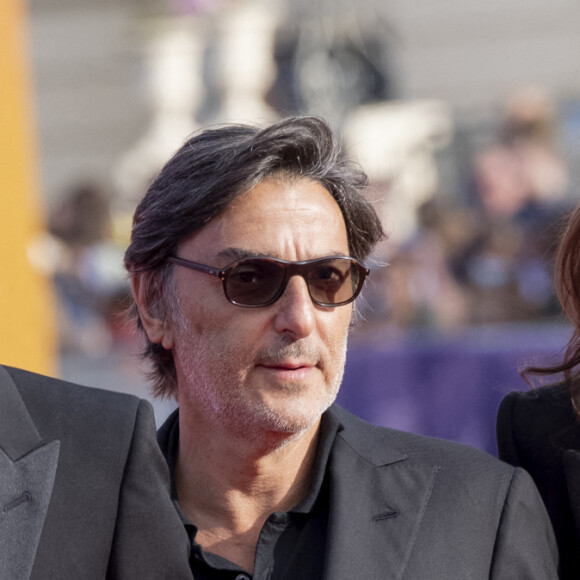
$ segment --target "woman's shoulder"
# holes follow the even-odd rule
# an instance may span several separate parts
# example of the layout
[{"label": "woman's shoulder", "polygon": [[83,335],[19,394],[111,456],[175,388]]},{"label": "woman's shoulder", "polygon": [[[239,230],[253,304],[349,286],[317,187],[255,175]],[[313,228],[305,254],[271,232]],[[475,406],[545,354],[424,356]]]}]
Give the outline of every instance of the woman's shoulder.
[{"label": "woman's shoulder", "polygon": [[570,388],[568,384],[564,382],[559,382],[543,386],[531,387],[526,390],[515,390],[509,393],[509,395],[516,395],[525,399],[532,400],[553,400],[569,398]]},{"label": "woman's shoulder", "polygon": [[519,410],[524,410],[529,413],[534,411],[544,413],[550,412],[559,413],[570,413],[574,414],[569,385],[565,383],[558,383],[550,385],[532,388],[526,391],[513,391],[507,394],[501,402],[501,406],[510,408],[512,411]]},{"label": "woman's shoulder", "polygon": [[580,417],[576,412],[572,403],[569,386],[565,382],[551,385],[534,388],[527,391],[513,391],[506,395],[500,405],[498,413],[498,429],[504,431],[508,428],[514,438],[532,440],[548,443],[556,433],[562,435],[567,432],[580,433]]}]

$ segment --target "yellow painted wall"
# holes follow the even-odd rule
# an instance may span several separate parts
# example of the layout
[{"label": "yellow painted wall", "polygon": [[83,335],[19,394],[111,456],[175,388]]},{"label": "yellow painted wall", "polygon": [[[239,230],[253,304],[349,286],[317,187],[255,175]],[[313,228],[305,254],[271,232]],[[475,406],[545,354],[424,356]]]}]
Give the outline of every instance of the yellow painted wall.
[{"label": "yellow painted wall", "polygon": [[57,374],[57,340],[53,315],[53,299],[49,282],[32,264],[30,257],[31,249],[40,238],[43,226],[39,176],[35,147],[31,84],[26,35],[26,5],[24,0],[0,0],[0,363],[17,366],[51,375]]}]

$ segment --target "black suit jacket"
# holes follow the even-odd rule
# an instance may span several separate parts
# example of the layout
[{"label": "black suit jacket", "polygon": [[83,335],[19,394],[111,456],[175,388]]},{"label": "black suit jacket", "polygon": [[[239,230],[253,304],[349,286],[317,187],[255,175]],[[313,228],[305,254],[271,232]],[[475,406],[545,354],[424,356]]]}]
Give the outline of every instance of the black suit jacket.
[{"label": "black suit jacket", "polygon": [[[326,474],[329,491],[329,508],[323,580],[470,580],[555,580],[557,563],[556,548],[552,530],[542,501],[529,475],[523,470],[514,468],[481,451],[455,443],[374,426],[334,404],[328,411],[341,425],[330,454]],[[162,428],[159,434],[162,447],[169,430]]]},{"label": "black suit jacket", "polygon": [[448,441],[373,426],[334,405],[330,412],[336,414],[344,428],[338,435],[329,460],[330,506],[325,575],[325,580],[370,579],[448,580],[455,579],[550,580],[556,578],[557,557],[553,534],[541,499],[528,474],[476,449]]},{"label": "black suit jacket", "polygon": [[580,575],[580,422],[572,406],[568,389],[563,385],[548,386],[525,392],[513,392],[506,396],[500,405],[497,422],[498,449],[500,458],[514,465],[523,467],[530,473],[536,484],[544,501],[553,524],[560,553],[562,578],[578,580]]},{"label": "black suit jacket", "polygon": [[148,403],[131,396],[79,386],[13,368],[0,366],[0,579],[5,580],[21,580],[174,579],[191,579],[188,563],[188,541],[169,496],[167,467],[156,443],[152,409]]}]

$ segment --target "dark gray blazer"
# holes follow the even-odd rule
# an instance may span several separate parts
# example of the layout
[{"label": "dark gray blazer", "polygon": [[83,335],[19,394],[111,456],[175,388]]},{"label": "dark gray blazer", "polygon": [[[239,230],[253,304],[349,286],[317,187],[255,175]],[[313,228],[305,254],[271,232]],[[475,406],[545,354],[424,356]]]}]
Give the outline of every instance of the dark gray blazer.
[{"label": "dark gray blazer", "polygon": [[132,396],[83,387],[16,369],[0,366],[0,579],[5,580],[21,580],[174,579],[191,579],[187,558],[188,540],[169,497],[167,468],[156,443],[152,410],[149,404]]},{"label": "dark gray blazer", "polygon": [[307,580],[557,580],[557,551],[552,529],[542,501],[529,475],[479,450],[452,442],[374,426],[358,418],[336,404],[327,411],[343,426],[337,435],[330,453],[326,476],[329,487],[329,509],[323,578]]},{"label": "dark gray blazer", "polygon": [[547,514],[536,488],[526,472],[508,465],[481,451],[455,443],[372,426],[337,406],[330,410],[345,427],[337,436],[329,462],[330,506],[325,573],[325,580],[379,579],[400,580],[485,580],[555,580],[557,564],[556,547]]}]

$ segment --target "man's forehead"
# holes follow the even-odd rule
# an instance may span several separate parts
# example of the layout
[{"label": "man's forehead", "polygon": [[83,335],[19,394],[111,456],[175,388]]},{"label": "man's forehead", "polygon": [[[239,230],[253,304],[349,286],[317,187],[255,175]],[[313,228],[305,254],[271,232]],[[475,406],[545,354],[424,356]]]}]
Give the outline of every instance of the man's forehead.
[{"label": "man's forehead", "polygon": [[[301,246],[301,239],[317,244],[313,256],[329,255],[333,252],[345,254],[346,225],[340,208],[328,190],[320,183],[307,179],[280,180],[276,179],[265,179],[232,202],[217,216],[186,239],[182,245],[203,246],[205,255],[209,249],[212,255],[236,259],[255,256],[275,255],[284,246]],[[327,248],[322,247],[325,238],[332,247]]]}]

